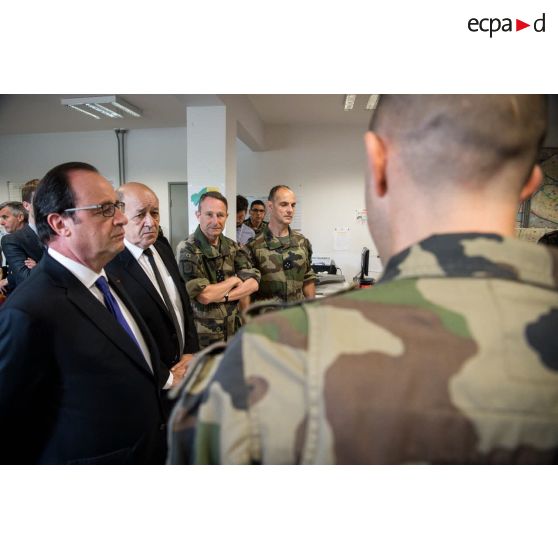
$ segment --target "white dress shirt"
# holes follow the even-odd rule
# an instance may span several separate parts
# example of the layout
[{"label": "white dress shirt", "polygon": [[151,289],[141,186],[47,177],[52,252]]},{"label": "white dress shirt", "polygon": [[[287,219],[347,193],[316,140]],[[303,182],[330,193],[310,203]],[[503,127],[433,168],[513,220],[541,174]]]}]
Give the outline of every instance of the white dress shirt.
[{"label": "white dress shirt", "polygon": [[[101,304],[105,305],[104,301],[104,297],[100,290],[96,287],[95,282],[100,276],[107,278],[104,269],[99,274],[89,268],[63,255],[49,246],[48,251],[49,255],[72,273],[90,292]],[[150,353],[142,333],[134,319],[124,303],[109,285],[110,290],[119,305],[125,319],[137,340],[144,357],[152,372],[153,372],[153,366]]]},{"label": "white dress shirt", "polygon": [[[181,329],[180,333],[185,340],[184,319],[184,312],[181,300],[177,289],[171,276],[154,245],[151,245],[150,248],[153,254],[155,263],[162,278]],[[164,303],[164,299],[161,292],[154,273],[148,258],[143,252],[143,249],[131,243],[125,239],[124,241],[126,246],[148,277]]]},{"label": "white dress shirt", "polygon": [[236,235],[237,243],[241,245],[245,245],[248,241],[255,237],[256,233],[252,228],[242,223],[241,227],[237,227],[237,231]]}]

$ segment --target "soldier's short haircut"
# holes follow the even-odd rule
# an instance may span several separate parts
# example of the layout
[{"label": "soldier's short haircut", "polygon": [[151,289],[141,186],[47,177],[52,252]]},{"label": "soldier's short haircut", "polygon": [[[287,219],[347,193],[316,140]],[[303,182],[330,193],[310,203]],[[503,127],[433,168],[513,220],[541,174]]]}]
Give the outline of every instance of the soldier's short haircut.
[{"label": "soldier's short haircut", "polygon": [[[47,243],[52,237],[57,236],[51,228],[47,221],[48,215],[54,213],[62,214],[67,209],[75,207],[75,199],[70,184],[69,174],[74,171],[83,170],[98,173],[96,168],[86,163],[78,162],[70,162],[59,165],[48,171],[39,184],[33,200],[33,205],[38,236],[43,243]],[[71,219],[76,220],[76,213],[70,213]]]},{"label": "soldier's short haircut", "polygon": [[276,192],[281,189],[286,189],[290,191],[292,191],[290,187],[285,185],[277,185],[272,188],[271,189],[268,196],[268,201],[273,201],[275,196]]},{"label": "soldier's short haircut", "polygon": [[558,246],[558,230],[556,230],[545,234],[538,240],[538,244],[549,245],[554,246]]},{"label": "soldier's short haircut", "polygon": [[14,201],[7,201],[0,204],[0,210],[1,210],[7,207],[11,212],[13,216],[17,217],[23,215],[25,223],[28,219],[28,213],[24,206],[22,202]]},{"label": "soldier's short haircut", "polygon": [[228,204],[227,200],[220,192],[216,191],[209,191],[207,192],[206,192],[200,197],[198,205],[198,210],[201,211],[201,207],[203,200],[209,197],[212,198],[216,199],[224,203],[226,207],[226,208],[228,212]]},{"label": "soldier's short haircut", "polygon": [[31,203],[34,194],[37,188],[40,181],[39,179],[34,179],[25,183],[21,190],[22,202]]},{"label": "soldier's short haircut", "polygon": [[376,133],[392,150],[394,163],[400,165],[416,184],[427,185],[462,184],[481,185],[508,164],[515,165],[516,174],[522,186],[530,175],[546,131],[547,121],[547,97],[540,95],[382,95],[370,123],[370,130]]},{"label": "soldier's short haircut", "polygon": [[236,198],[236,212],[238,213],[242,211],[247,211],[248,207],[248,201],[245,197],[241,195],[237,195]]},{"label": "soldier's short haircut", "polygon": [[257,200],[253,200],[250,205],[250,210],[251,210],[257,205],[261,205],[265,210],[265,205],[263,201],[258,199]]}]

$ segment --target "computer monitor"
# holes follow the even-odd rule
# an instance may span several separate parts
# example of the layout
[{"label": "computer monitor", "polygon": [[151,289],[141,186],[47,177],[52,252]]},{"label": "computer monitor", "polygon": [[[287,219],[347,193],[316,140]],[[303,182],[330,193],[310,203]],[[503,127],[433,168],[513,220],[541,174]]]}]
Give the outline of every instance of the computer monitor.
[{"label": "computer monitor", "polygon": [[361,257],[361,261],[360,280],[362,281],[368,276],[369,270],[369,252],[370,252],[368,248],[364,247],[362,251]]},{"label": "computer monitor", "polygon": [[374,279],[367,277],[369,272],[369,254],[370,252],[368,248],[364,247],[362,251],[361,258],[361,268],[359,276],[359,288],[368,288],[374,284]]}]

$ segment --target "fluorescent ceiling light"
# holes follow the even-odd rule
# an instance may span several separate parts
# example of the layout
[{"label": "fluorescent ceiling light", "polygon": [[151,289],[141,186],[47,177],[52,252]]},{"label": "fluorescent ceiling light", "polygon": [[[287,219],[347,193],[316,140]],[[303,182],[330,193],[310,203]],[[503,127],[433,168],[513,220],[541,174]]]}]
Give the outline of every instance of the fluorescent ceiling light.
[{"label": "fluorescent ceiling light", "polygon": [[119,97],[114,95],[110,96],[103,96],[82,98],[62,99],[60,104],[72,108],[100,120],[98,113],[107,118],[122,118],[125,116],[131,116],[139,118],[142,116],[142,111],[138,108]]},{"label": "fluorescent ceiling light", "polygon": [[97,103],[87,103],[85,106],[91,109],[100,113],[104,116],[111,118],[122,118],[122,115]]},{"label": "fluorescent ceiling light", "polygon": [[100,119],[100,117],[99,116],[81,108],[77,106],[73,105],[68,105],[69,107],[70,108],[88,115],[96,119]]},{"label": "fluorescent ceiling light", "polygon": [[348,94],[350,95],[346,95],[345,99],[344,110],[346,111],[351,110],[353,109],[356,97],[356,94]]},{"label": "fluorescent ceiling light", "polygon": [[377,107],[379,100],[380,95],[376,94],[372,94],[369,98],[366,106],[366,110],[373,110]]},{"label": "fluorescent ceiling light", "polygon": [[141,110],[126,102],[122,99],[117,97],[118,100],[112,101],[111,102],[112,105],[123,112],[135,117],[141,117],[142,115]]}]

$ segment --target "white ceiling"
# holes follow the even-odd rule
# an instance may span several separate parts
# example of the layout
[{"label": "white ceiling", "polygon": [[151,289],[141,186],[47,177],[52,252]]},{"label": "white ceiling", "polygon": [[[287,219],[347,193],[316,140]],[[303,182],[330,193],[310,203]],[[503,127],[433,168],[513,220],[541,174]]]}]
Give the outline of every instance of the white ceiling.
[{"label": "white ceiling", "polygon": [[[76,97],[89,97],[104,94],[88,94],[33,95],[0,95],[0,134],[15,134],[111,130],[118,127],[131,129],[140,128],[153,128],[185,126],[185,107],[188,102],[188,96],[170,95],[120,95],[127,101],[143,110],[143,118],[102,119],[97,120],[61,105],[61,99]],[[198,100],[203,100],[209,104],[214,104],[218,102],[215,96],[200,96]],[[195,102],[191,99],[190,104]]]},{"label": "white ceiling", "polygon": [[250,101],[262,120],[267,124],[315,124],[358,125],[367,125],[372,113],[365,108],[370,95],[358,95],[353,109],[349,111],[344,110],[345,95],[318,95],[306,94],[276,95],[270,94],[268,95],[247,95]]},{"label": "white ceiling", "polygon": [[[117,127],[130,129],[145,128],[177,127],[185,125],[186,106],[205,106],[222,104],[218,95],[143,95],[119,93],[122,98],[143,110],[143,118],[104,119],[96,120],[61,105],[61,99],[76,97],[86,97],[103,94],[76,93],[55,95],[0,95],[0,134],[15,134],[111,130]],[[343,111],[344,95],[246,95],[249,101],[264,124],[284,125],[309,124],[360,125],[367,127],[371,112],[364,109],[369,95],[358,95],[354,109],[350,111]]]}]

